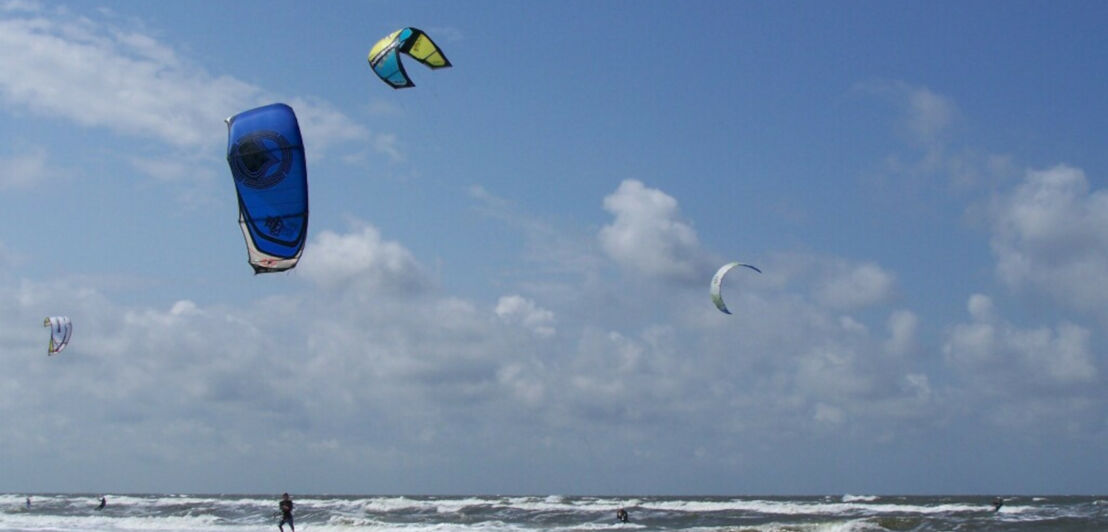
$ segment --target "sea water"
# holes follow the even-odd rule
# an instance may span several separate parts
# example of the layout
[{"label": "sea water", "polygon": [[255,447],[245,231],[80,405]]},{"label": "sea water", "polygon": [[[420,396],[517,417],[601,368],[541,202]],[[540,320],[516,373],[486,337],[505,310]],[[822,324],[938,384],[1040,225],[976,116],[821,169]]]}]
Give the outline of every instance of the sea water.
[{"label": "sea water", "polygon": [[[889,531],[1108,531],[1108,496],[1008,496],[999,511],[994,511],[989,496],[865,496],[861,495],[805,496],[666,497],[656,496],[378,496],[293,494],[297,531],[458,531],[505,532],[543,530],[576,531]],[[99,494],[31,494],[31,507],[26,508],[26,494],[0,494],[0,531],[276,531],[279,516],[277,495],[106,494],[108,506],[98,511]],[[631,521],[622,524],[614,518],[617,508],[627,508]]]}]

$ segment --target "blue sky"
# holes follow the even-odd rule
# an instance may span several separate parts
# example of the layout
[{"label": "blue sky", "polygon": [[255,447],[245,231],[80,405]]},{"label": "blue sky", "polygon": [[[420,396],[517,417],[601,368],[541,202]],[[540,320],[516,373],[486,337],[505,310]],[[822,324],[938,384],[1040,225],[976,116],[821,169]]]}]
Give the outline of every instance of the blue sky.
[{"label": "blue sky", "polygon": [[[0,350],[7,362],[0,378],[0,491],[179,492],[693,494],[914,493],[1105,493],[1108,396],[1104,395],[1108,312],[1108,172],[1103,144],[1108,44],[1102,3],[980,2],[328,2],[0,2]],[[311,195],[309,238],[301,264],[289,273],[252,276],[239,228],[222,118],[279,100],[295,108],[305,138]],[[394,92],[374,77],[365,58],[375,40],[404,25],[422,28],[443,48],[455,68],[434,71],[408,64],[416,88]],[[74,319],[73,343],[61,356],[46,358],[42,316],[62,314]],[[731,317],[714,309],[706,292],[714,270],[732,259],[757,264],[765,274],[734,271],[723,287]]]}]

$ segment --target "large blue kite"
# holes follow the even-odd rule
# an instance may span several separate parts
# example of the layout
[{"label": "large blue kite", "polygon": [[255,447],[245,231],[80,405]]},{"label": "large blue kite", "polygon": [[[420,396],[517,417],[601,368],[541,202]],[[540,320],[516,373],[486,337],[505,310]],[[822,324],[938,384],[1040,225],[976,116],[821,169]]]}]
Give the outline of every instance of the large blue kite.
[{"label": "large blue kite", "polygon": [[227,119],[229,134],[227,158],[234,180],[239,204],[239,221],[247,246],[249,261],[256,274],[288,270],[294,267],[302,254],[307,232],[308,212],[307,172],[302,139],[295,113],[288,105],[276,103],[240,113]]}]

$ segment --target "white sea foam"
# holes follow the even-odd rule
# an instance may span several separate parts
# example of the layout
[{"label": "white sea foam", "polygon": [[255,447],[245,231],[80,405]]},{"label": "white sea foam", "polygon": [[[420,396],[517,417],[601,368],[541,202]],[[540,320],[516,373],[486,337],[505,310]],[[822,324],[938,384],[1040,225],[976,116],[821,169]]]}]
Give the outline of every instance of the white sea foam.
[{"label": "white sea foam", "polygon": [[[358,496],[294,495],[298,528],[317,531],[478,532],[521,532],[539,529],[566,532],[575,530],[606,531],[664,530],[709,532],[736,530],[766,532],[867,532],[879,529],[889,519],[917,523],[941,523],[940,530],[983,519],[991,523],[1018,526],[1062,517],[1089,524],[1085,529],[1108,529],[1100,512],[1102,500],[1094,498],[1023,497],[1017,505],[1012,498],[996,515],[983,497],[898,497],[859,495],[816,497],[639,497],[504,496],[435,497],[431,496]],[[32,495],[32,508],[27,511],[23,494],[0,494],[0,531],[82,532],[86,531],[247,532],[274,530],[278,497],[270,495],[142,495],[108,494],[108,506],[102,511],[94,510],[98,494]],[[631,512],[631,523],[617,523],[613,512],[622,505]]]},{"label": "white sea foam", "polygon": [[881,497],[872,495],[856,495],[846,494],[841,497],[842,502],[872,502],[877,500]]},{"label": "white sea foam", "polygon": [[815,502],[788,500],[734,499],[717,501],[691,500],[672,500],[642,503],[641,508],[697,513],[710,512],[741,511],[783,515],[814,514],[832,516],[869,515],[889,512],[929,514],[979,512],[987,507],[980,505],[956,503],[933,505],[921,505],[869,502]]}]

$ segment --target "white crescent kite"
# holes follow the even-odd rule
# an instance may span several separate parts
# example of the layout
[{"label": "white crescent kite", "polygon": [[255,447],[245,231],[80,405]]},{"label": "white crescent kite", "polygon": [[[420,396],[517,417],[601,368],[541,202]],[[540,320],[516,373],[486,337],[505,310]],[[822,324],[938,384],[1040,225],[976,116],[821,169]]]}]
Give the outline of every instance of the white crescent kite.
[{"label": "white crescent kite", "polygon": [[762,274],[760,269],[752,265],[738,262],[731,262],[721,267],[712,278],[710,288],[710,292],[712,300],[717,308],[724,313],[731,314],[724,302],[721,295],[721,287],[724,276],[732,269],[739,266],[745,267]]}]

